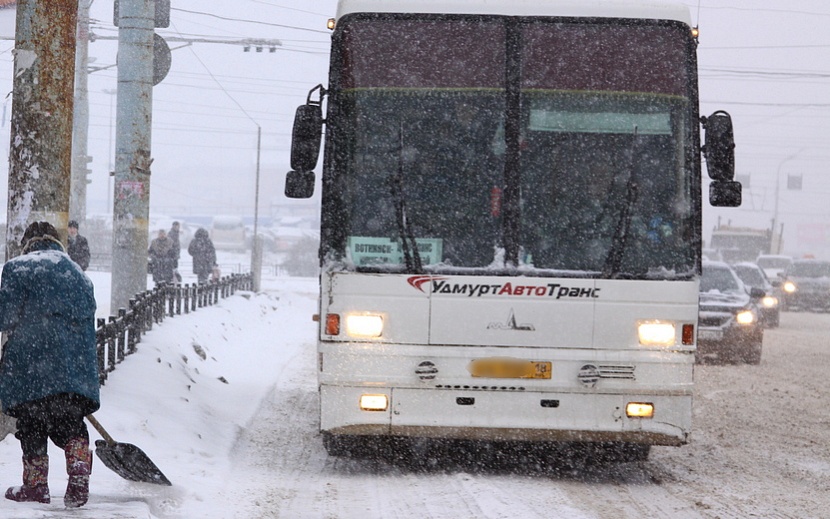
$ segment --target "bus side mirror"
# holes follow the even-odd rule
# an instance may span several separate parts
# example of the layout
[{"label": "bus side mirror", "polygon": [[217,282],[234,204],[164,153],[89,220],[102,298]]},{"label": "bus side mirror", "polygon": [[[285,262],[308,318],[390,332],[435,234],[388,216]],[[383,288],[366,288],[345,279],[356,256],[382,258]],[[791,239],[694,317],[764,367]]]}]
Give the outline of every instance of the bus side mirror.
[{"label": "bus side mirror", "polygon": [[715,180],[710,183],[709,190],[709,196],[710,204],[715,207],[739,207],[742,202],[742,187],[740,182],[732,181],[723,181]]},{"label": "bus side mirror", "polygon": [[291,158],[290,163],[293,170],[300,172],[312,171],[317,163],[321,145],[322,133],[322,109],[320,104],[306,104],[299,106],[296,110],[292,134]]},{"label": "bus side mirror", "polygon": [[734,137],[731,116],[726,111],[716,111],[710,117],[701,117],[701,122],[705,131],[705,143],[702,148],[710,178],[716,181],[732,181],[734,177]]},{"label": "bus side mirror", "polygon": [[315,175],[313,171],[291,171],[286,175],[285,196],[289,198],[302,199],[310,198],[313,194],[314,190]]}]

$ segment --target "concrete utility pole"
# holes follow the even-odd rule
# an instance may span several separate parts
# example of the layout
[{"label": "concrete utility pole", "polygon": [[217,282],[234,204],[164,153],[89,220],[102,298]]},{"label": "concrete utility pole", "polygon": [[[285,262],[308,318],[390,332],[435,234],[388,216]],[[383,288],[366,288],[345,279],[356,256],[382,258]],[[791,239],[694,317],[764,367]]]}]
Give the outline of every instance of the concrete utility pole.
[{"label": "concrete utility pole", "polygon": [[78,221],[83,226],[86,215],[86,199],[89,169],[87,165],[92,159],[87,155],[88,145],[89,111],[88,90],[88,83],[89,17],[91,0],[79,0],[78,13],[77,41],[75,77],[74,128],[72,144],[72,160],[69,213],[71,219]]},{"label": "concrete utility pole", "polygon": [[64,233],[68,222],[73,104],[73,88],[77,18],[77,1],[54,2],[46,0],[19,0],[17,6],[11,133],[7,220],[7,260],[21,253],[20,240],[29,222],[47,220]]},{"label": "concrete utility pole", "polygon": [[121,0],[119,10],[118,79],[113,217],[112,281],[111,304],[114,313],[120,308],[126,308],[134,295],[147,289],[147,262],[150,183],[153,70],[153,57],[155,4],[154,0]]}]

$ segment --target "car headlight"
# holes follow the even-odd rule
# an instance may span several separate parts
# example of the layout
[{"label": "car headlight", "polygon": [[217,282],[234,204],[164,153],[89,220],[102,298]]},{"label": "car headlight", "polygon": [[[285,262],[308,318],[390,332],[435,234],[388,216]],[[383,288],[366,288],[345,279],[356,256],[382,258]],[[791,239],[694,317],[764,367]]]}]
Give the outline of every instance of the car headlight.
[{"label": "car headlight", "polygon": [[744,325],[749,325],[755,322],[756,317],[754,313],[750,310],[743,310],[736,314],[736,320],[739,324]]},{"label": "car headlight", "polygon": [[766,308],[773,308],[777,306],[778,304],[778,300],[776,297],[772,296],[764,296],[761,301],[762,305]]},{"label": "car headlight", "polygon": [[793,293],[795,292],[797,288],[795,284],[791,281],[786,281],[782,286],[783,290],[788,293]]}]

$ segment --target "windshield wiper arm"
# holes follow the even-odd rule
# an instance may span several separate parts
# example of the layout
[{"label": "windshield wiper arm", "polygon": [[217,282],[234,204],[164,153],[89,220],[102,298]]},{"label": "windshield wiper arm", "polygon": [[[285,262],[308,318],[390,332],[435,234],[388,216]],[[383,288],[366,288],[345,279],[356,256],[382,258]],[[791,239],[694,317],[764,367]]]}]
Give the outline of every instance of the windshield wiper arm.
[{"label": "windshield wiper arm", "polygon": [[606,259],[602,274],[602,278],[611,278],[617,274],[621,267],[623,255],[625,250],[629,235],[632,212],[632,208],[637,199],[638,191],[639,186],[634,178],[635,150],[636,143],[638,136],[638,130],[635,125],[631,149],[629,154],[628,175],[624,204],[620,211],[620,213],[614,233],[610,251]]},{"label": "windshield wiper arm", "polygon": [[[419,274],[422,273],[422,265],[420,255],[409,218],[406,209],[405,199],[403,185],[403,125],[402,121],[399,130],[399,136],[398,165],[397,174],[393,177],[391,185],[392,196],[395,203],[396,220],[407,272]],[[410,243],[412,248],[412,253],[410,253]]]}]

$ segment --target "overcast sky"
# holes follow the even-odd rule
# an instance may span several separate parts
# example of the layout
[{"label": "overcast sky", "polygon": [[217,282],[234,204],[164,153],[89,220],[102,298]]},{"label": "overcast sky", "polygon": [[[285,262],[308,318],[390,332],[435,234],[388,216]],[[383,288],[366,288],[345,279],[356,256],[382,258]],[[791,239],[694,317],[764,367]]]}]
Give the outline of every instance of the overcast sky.
[{"label": "overcast sky", "polygon": [[[185,44],[171,41],[172,67],[166,79],[153,90],[153,180],[151,190],[151,212],[177,214],[184,210],[213,213],[253,212],[257,124],[263,128],[260,212],[268,213],[270,203],[281,203],[293,112],[313,86],[326,80],[329,34],[324,22],[335,13],[336,0],[233,0],[172,0],[171,27],[156,31],[163,36],[193,39],[220,39],[228,43],[196,43],[177,49]],[[826,202],[830,187],[824,167],[830,156],[825,144],[830,136],[830,3],[825,0],[685,0],[701,31],[699,52],[701,114],[723,108],[732,114],[736,132],[737,174],[750,179],[741,209],[713,209],[704,203],[704,237],[719,218],[740,225],[769,226],[774,211],[776,178],[780,179],[779,219],[785,225],[785,247],[799,253],[820,245],[804,229],[826,226],[830,238],[830,211]],[[93,158],[88,207],[92,213],[106,210],[113,141],[110,137],[110,91],[117,87],[115,67],[93,72],[89,80],[91,114],[89,152]],[[92,1],[93,32],[106,38],[118,35],[112,24],[112,0]],[[94,68],[114,65],[117,43],[101,39],[89,45]],[[0,40],[0,84],[5,92],[12,91],[12,40]],[[245,52],[237,42],[248,37],[280,41],[275,51]],[[3,156],[8,156],[10,99],[6,98],[0,137]],[[802,175],[802,191],[787,191],[787,175]],[[7,168],[0,168],[3,211],[6,203]],[[14,17],[0,11],[0,19]]]}]

